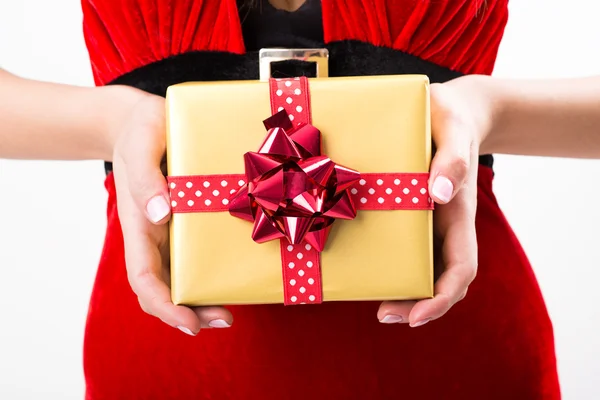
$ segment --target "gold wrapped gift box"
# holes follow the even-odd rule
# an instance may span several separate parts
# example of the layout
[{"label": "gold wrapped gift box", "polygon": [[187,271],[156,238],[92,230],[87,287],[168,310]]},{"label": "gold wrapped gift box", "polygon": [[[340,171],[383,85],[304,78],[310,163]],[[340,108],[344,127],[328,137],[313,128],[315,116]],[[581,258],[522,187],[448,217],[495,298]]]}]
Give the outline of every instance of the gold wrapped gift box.
[{"label": "gold wrapped gift box", "polygon": [[[427,76],[417,75],[331,78],[309,79],[313,125],[322,132],[323,152],[336,162],[364,173],[401,172],[428,172],[431,158],[429,83]],[[382,211],[359,211],[355,220],[336,220],[321,258],[323,301],[411,299],[427,298],[433,296],[433,265],[432,210],[386,210]],[[253,225],[226,212],[174,213],[170,224],[171,252],[171,285],[173,303],[192,306],[214,305],[283,303],[282,263],[279,240],[258,244],[251,239]],[[167,141],[168,175],[244,174],[244,153],[257,150],[267,134],[263,122],[271,113],[268,83],[259,81],[193,82],[171,86],[167,93]]]}]

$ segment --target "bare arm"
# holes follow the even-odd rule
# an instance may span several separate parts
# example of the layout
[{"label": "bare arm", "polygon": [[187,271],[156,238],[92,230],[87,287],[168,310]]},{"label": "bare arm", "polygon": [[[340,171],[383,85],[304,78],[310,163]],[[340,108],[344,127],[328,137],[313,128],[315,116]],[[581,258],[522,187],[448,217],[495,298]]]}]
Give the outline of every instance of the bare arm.
[{"label": "bare arm", "polygon": [[163,98],[123,86],[88,88],[34,81],[20,78],[0,69],[0,158],[80,160],[85,159],[99,159],[113,162],[114,183],[125,250],[125,256],[129,282],[143,309],[168,324],[192,335],[197,334],[201,327],[228,326],[232,323],[232,315],[225,308],[215,307],[195,309],[173,305],[168,285],[164,280],[168,266],[168,222],[170,218],[168,188],[160,167],[165,150],[165,103]]},{"label": "bare arm", "polygon": [[532,81],[504,80],[480,76],[466,76],[446,83],[431,85],[432,137],[437,149],[431,165],[430,193],[437,204],[434,228],[440,243],[441,256],[436,258],[436,265],[443,272],[435,282],[435,297],[416,302],[404,301],[382,303],[377,316],[382,323],[408,322],[415,328],[440,317],[467,295],[469,286],[477,274],[477,237],[475,224],[477,208],[479,165],[478,154],[500,153],[545,156],[600,158],[600,77],[583,79]]},{"label": "bare arm", "polygon": [[42,82],[21,78],[0,69],[0,158],[33,159],[52,159],[73,160],[92,159],[111,160],[117,123],[128,116],[124,115],[143,95],[140,91],[120,86],[96,88],[90,88]]},{"label": "bare arm", "polygon": [[[128,117],[125,112],[144,96],[140,91],[122,86],[90,88],[35,81],[21,78],[0,69],[0,158],[38,159],[95,159],[110,160],[112,156],[114,126]],[[484,123],[487,127],[485,137],[481,144],[480,153],[497,153],[565,157],[600,158],[600,77],[554,80],[511,80],[471,76],[455,80],[464,88],[472,85],[474,90],[491,108],[493,117],[490,123]],[[470,79],[466,86],[464,79]]]},{"label": "bare arm", "polygon": [[492,111],[492,117],[488,132],[481,145],[480,154],[495,153],[525,155],[582,158],[600,158],[600,77],[547,80],[508,80],[492,78],[476,78],[472,83],[481,85],[480,93],[489,100]]}]

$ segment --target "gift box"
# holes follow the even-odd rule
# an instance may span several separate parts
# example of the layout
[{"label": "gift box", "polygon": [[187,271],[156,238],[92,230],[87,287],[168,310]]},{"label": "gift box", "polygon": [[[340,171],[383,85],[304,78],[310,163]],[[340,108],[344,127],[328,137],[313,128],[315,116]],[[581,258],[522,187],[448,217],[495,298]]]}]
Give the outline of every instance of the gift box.
[{"label": "gift box", "polygon": [[431,157],[429,80],[421,75],[271,79],[267,81],[190,82],[169,87],[167,93],[167,143],[168,179],[173,213],[170,224],[171,289],[173,303],[190,306],[281,303],[290,305],[334,301],[420,299],[433,296],[432,202],[428,193],[428,173]]}]

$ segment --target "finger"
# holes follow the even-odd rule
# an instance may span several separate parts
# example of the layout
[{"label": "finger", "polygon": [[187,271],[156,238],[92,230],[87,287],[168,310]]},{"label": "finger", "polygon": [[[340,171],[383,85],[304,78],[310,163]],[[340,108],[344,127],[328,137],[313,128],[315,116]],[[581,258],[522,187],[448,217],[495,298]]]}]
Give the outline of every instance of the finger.
[{"label": "finger", "polygon": [[438,203],[443,204],[450,202],[464,184],[469,171],[474,144],[473,137],[469,129],[452,111],[451,99],[447,95],[443,85],[433,85],[431,90],[432,108],[432,137],[436,147],[436,152],[432,160],[430,170],[432,179],[430,181],[430,191],[434,200]]},{"label": "finger", "polygon": [[119,145],[119,154],[126,166],[127,178],[129,185],[129,191],[137,206],[144,211],[145,217],[154,224],[161,224],[166,222],[170,216],[170,207],[167,184],[166,180],[161,170],[161,163],[165,153],[165,128],[164,99],[157,96],[151,96],[139,103],[135,111],[142,117],[133,118],[122,141]]},{"label": "finger", "polygon": [[133,290],[138,297],[143,310],[171,326],[176,327],[189,334],[194,335],[198,333],[201,327],[200,321],[194,311],[184,306],[177,306],[172,304],[170,290],[164,281],[160,280],[161,261],[159,252],[156,246],[148,240],[146,235],[136,235],[130,232],[127,236],[126,243],[128,256],[125,257],[128,267],[128,279]]},{"label": "finger", "polygon": [[469,218],[463,218],[457,217],[456,222],[449,227],[446,233],[444,243],[443,258],[446,268],[436,283],[433,298],[420,301],[412,308],[409,317],[411,326],[416,327],[444,315],[450,308],[464,297],[469,286],[476,276],[477,268],[477,245],[474,225]]},{"label": "finger", "polygon": [[412,309],[417,302],[415,301],[384,301],[380,306],[377,315],[378,320],[382,323],[388,324],[401,323],[409,323],[409,316]]},{"label": "finger", "polygon": [[226,309],[222,307],[197,307],[193,309],[200,321],[202,328],[228,328],[232,325],[233,321],[233,317],[231,313]]},{"label": "finger", "polygon": [[187,334],[194,335],[198,333],[201,327],[200,320],[194,311],[184,306],[177,306],[172,303],[169,286],[161,279],[163,267],[159,244],[156,238],[161,235],[153,234],[152,230],[168,229],[164,226],[154,226],[145,220],[141,212],[127,194],[126,188],[128,184],[126,177],[121,177],[115,180],[117,187],[117,193],[124,193],[117,198],[119,212],[123,213],[122,226],[125,250],[125,258],[129,283],[137,296],[142,310],[158,318],[170,326],[178,328]]},{"label": "finger", "polygon": [[433,299],[422,300],[415,305],[411,311],[409,318],[411,326],[416,327],[435,319],[442,317],[453,306],[458,302],[463,299],[469,285],[473,280],[475,275],[476,267],[472,265],[455,265],[441,276],[436,285],[435,295]]}]

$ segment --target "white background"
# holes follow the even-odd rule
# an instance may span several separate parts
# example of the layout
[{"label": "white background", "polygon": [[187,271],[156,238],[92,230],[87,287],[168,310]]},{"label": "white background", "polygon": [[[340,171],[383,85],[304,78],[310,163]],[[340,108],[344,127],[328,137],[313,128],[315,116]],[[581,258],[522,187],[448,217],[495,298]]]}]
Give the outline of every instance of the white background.
[{"label": "white background", "polygon": [[[0,161],[0,332],[0,399],[81,399],[84,387],[81,365],[82,338],[88,300],[103,239],[105,196],[102,165],[98,162],[66,162]],[[534,266],[554,322],[563,395],[566,400],[600,399],[600,387],[597,380],[600,373],[600,293],[597,289],[600,272],[600,161],[564,160],[497,156],[495,187],[500,203],[521,240]],[[511,0],[510,19],[498,59],[495,75],[505,77],[548,78],[600,74],[600,30],[598,4],[595,0]],[[0,0],[0,67],[27,77],[71,84],[93,85],[81,28],[80,0]]]}]

